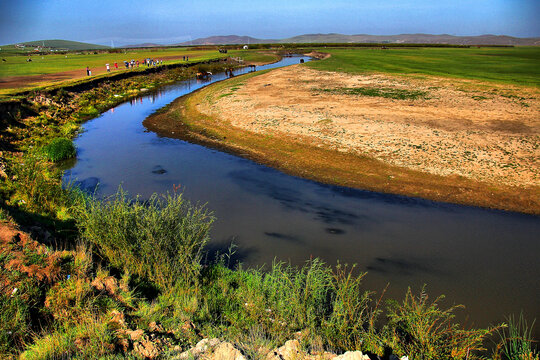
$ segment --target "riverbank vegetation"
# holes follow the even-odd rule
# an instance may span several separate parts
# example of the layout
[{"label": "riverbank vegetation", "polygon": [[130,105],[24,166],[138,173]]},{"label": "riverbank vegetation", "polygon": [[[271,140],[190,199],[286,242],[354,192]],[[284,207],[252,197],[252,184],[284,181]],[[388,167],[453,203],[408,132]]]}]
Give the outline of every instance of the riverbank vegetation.
[{"label": "riverbank vegetation", "polygon": [[[408,291],[402,301],[387,302],[383,294],[376,294],[361,286],[365,275],[346,265],[330,266],[315,258],[299,268],[278,262],[261,269],[246,269],[234,261],[234,248],[213,254],[206,245],[213,218],[207,208],[190,203],[179,193],[152,196],[149,200],[138,198],[122,191],[107,199],[98,199],[77,189],[61,185],[61,158],[72,156],[72,147],[66,142],[76,134],[82,122],[123,101],[176,80],[192,76],[198,69],[179,69],[102,84],[98,87],[79,92],[62,91],[36,92],[14,105],[5,104],[0,131],[1,158],[0,215],[0,354],[3,358],[41,359],[70,358],[171,358],[188,349],[203,338],[218,337],[234,343],[247,358],[260,359],[289,339],[298,338],[304,350],[314,354],[330,351],[360,350],[387,359],[393,354],[411,359],[478,359],[484,357],[538,359],[538,354],[529,346],[532,340],[527,326],[513,326],[518,330],[508,334],[505,323],[483,329],[471,328],[456,322],[454,317],[459,308],[444,303],[442,298],[430,298],[424,290]],[[212,72],[230,64],[200,64]],[[485,350],[492,340],[497,344],[493,352]],[[64,143],[58,152],[52,144]]]}]

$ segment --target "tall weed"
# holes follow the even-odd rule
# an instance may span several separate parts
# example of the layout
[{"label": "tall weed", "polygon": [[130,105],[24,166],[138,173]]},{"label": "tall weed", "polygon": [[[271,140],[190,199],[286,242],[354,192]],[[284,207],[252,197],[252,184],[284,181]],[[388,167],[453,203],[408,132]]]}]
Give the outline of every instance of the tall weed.
[{"label": "tall weed", "polygon": [[462,306],[453,306],[445,310],[439,308],[439,302],[443,299],[443,295],[430,302],[424,287],[418,296],[414,296],[409,287],[404,300],[401,304],[395,301],[389,303],[388,310],[387,337],[386,341],[399,356],[408,355],[411,360],[419,359],[423,360],[450,359],[478,359],[474,352],[484,350],[482,344],[486,336],[495,331],[495,329],[474,329],[468,330],[461,328],[454,320],[454,311]]},{"label": "tall weed", "polygon": [[147,201],[138,198],[132,199],[120,188],[116,194],[105,200],[101,200],[80,194],[76,211],[78,223],[83,238],[96,246],[97,250],[114,266],[151,280],[164,289],[169,288],[178,282],[189,283],[195,280],[199,274],[203,249],[208,239],[208,234],[213,218],[203,207],[193,206],[179,194],[169,194],[165,196],[152,195]]},{"label": "tall weed", "polygon": [[522,312],[517,319],[514,315],[510,315],[507,319],[508,325],[506,329],[497,330],[500,340],[498,347],[499,352],[503,353],[506,359],[527,360],[538,360],[540,356],[537,350],[534,349],[533,344],[532,331],[535,321],[533,321],[530,327]]}]

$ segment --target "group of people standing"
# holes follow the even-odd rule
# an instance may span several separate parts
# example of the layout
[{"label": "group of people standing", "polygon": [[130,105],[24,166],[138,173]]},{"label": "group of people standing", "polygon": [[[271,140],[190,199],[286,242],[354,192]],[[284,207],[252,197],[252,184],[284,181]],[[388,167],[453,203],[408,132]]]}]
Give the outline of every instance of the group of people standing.
[{"label": "group of people standing", "polygon": [[[163,65],[163,60],[161,59],[155,59],[147,58],[143,60],[142,59],[142,64],[148,66],[146,67]],[[132,69],[135,67],[139,68],[140,64],[139,60],[133,60],[129,61],[124,61],[124,65],[126,69]],[[109,72],[111,71],[111,67],[109,63],[104,64],[106,65],[106,71]],[[86,68],[87,76],[91,76],[91,71],[89,67],[87,66]],[[118,70],[119,68],[118,62],[115,62],[113,66],[115,70]]]},{"label": "group of people standing", "polygon": [[[155,59],[147,58],[143,60],[142,59],[142,64],[148,66],[146,67],[163,65],[163,60],[161,59]],[[141,65],[140,64],[139,60],[133,60],[133,59],[130,61],[124,61],[124,65],[126,69],[133,69],[134,67],[138,67]],[[88,66],[86,68],[87,76],[91,76],[93,74]],[[105,64],[107,73],[111,71],[111,67],[109,63]],[[119,69],[118,63],[116,61],[114,64],[114,69],[117,70]],[[189,61],[189,56],[183,56],[182,59],[184,61]]]}]

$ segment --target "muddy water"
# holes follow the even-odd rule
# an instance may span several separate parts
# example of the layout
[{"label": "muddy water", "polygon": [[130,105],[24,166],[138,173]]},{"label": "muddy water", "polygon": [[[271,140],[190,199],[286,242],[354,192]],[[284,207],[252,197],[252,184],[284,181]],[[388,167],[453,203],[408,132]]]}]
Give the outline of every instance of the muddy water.
[{"label": "muddy water", "polygon": [[[274,258],[300,264],[311,257],[320,257],[329,263],[357,263],[359,269],[368,272],[365,283],[367,288],[379,291],[389,284],[388,298],[402,298],[409,285],[417,292],[426,283],[428,293],[434,296],[446,293],[445,305],[464,304],[469,317],[468,324],[483,326],[502,320],[505,315],[523,310],[528,319],[540,318],[540,261],[540,217],[438,203],[422,200],[325,185],[290,176],[241,158],[179,140],[156,136],[144,128],[142,122],[148,115],[180,96],[207,85],[200,81],[193,80],[180,83],[125,103],[86,123],[82,134],[75,140],[78,151],[77,163],[65,175],[65,179],[77,179],[83,187],[91,188],[98,183],[100,195],[112,194],[120,184],[132,194],[147,196],[154,192],[165,193],[180,184],[186,197],[194,202],[207,203],[217,219],[212,232],[211,250],[226,248],[232,240],[238,247],[235,257],[247,265],[257,266],[270,263]],[[271,67],[299,63],[299,58],[287,58]],[[221,80],[225,75],[216,75],[213,80]]]}]

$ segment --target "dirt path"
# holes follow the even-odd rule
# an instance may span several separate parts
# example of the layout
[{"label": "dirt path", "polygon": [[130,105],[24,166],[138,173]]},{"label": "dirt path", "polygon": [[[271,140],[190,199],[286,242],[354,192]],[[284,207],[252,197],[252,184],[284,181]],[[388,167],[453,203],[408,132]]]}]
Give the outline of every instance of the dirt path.
[{"label": "dirt path", "polygon": [[[336,73],[320,72],[301,66],[293,66],[251,78],[236,90],[224,89],[211,104],[199,104],[198,111],[230,122],[233,126],[262,134],[281,133],[308,137],[325,146],[372,157],[390,164],[439,175],[458,175],[479,181],[501,183],[513,186],[540,186],[540,97],[538,91],[496,86],[487,88],[468,83],[453,82],[447,79],[423,80],[382,75],[354,76]],[[346,95],[344,90],[353,88],[414,90],[425,92],[425,98],[413,100],[399,100],[377,96]]]}]

